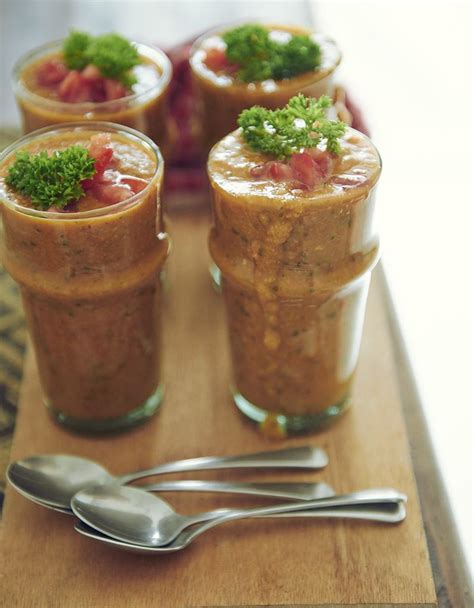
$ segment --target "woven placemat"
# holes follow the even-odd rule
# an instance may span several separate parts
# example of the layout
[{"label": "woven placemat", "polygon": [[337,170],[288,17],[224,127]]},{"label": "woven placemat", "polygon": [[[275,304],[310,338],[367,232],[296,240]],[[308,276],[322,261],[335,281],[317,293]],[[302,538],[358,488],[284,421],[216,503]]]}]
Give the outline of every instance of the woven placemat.
[{"label": "woven placemat", "polygon": [[[19,289],[0,264],[0,405],[0,514],[3,503],[5,484],[5,473],[8,462],[14,429],[17,409],[17,402],[22,375],[23,361],[25,350],[26,330]],[[0,151],[19,136],[19,131],[14,129],[0,129]],[[0,239],[3,239],[3,233],[0,228]]]}]

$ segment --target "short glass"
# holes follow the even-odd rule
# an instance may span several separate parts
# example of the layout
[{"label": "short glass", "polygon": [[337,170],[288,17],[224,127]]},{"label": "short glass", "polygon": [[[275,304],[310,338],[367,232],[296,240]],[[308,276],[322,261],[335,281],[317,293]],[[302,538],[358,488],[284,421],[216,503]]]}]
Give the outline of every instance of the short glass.
[{"label": "short glass", "polygon": [[113,122],[136,129],[149,137],[158,145],[165,158],[167,157],[168,139],[166,129],[166,111],[167,96],[172,75],[172,65],[166,54],[157,48],[135,42],[139,55],[157,66],[160,72],[158,80],[149,88],[139,93],[135,93],[116,100],[101,102],[69,103],[39,95],[29,88],[23,77],[25,70],[42,59],[61,52],[63,40],[48,43],[28,53],[18,60],[12,72],[12,84],[22,119],[23,132],[28,133],[41,128],[61,123],[85,120]]},{"label": "short glass", "polygon": [[262,24],[274,31],[292,34],[307,34],[320,45],[322,52],[322,63],[319,69],[290,78],[278,81],[270,80],[254,83],[240,82],[231,76],[217,74],[205,66],[206,49],[223,46],[221,37],[224,32],[243,23],[236,23],[228,26],[214,29],[205,33],[193,44],[190,54],[190,63],[197,94],[197,108],[199,115],[199,124],[203,153],[206,155],[214,144],[237,127],[237,119],[241,111],[254,105],[259,105],[273,109],[286,105],[290,98],[300,93],[317,98],[324,94],[331,96],[334,90],[334,73],[342,58],[341,53],[335,42],[326,36],[306,28],[269,24]]},{"label": "short glass", "polygon": [[[378,237],[372,226],[376,184],[382,166],[377,152],[366,136],[348,128],[350,141],[363,141],[372,159],[370,182],[361,187],[336,190],[320,189],[311,194],[291,195],[280,185],[274,189],[258,183],[253,187],[251,178],[245,178],[243,172],[248,159],[237,157],[235,173],[224,160],[238,137],[238,130],[216,145],[210,153],[208,171],[213,193],[213,222],[209,243],[212,258],[221,275],[221,285],[225,302],[233,370],[232,393],[235,404],[248,417],[259,424],[265,433],[278,436],[314,430],[325,426],[340,416],[350,404],[352,384],[357,364],[371,272],[378,259],[379,251]],[[364,172],[363,161],[355,171]]]},{"label": "short glass", "polygon": [[58,423],[77,431],[94,432],[116,431],[148,419],[159,407],[163,392],[160,375],[162,298],[160,274],[168,254],[169,241],[164,228],[160,198],[164,166],[159,148],[147,137],[129,128],[102,122],[81,122],[39,130],[17,141],[0,155],[0,168],[17,150],[44,137],[77,131],[117,134],[133,143],[144,147],[156,163],[156,170],[146,188],[125,201],[95,210],[78,212],[59,212],[41,211],[21,206],[12,194],[0,185],[0,196],[4,233],[2,257],[5,268],[20,287],[28,327],[35,351],[45,403]]}]

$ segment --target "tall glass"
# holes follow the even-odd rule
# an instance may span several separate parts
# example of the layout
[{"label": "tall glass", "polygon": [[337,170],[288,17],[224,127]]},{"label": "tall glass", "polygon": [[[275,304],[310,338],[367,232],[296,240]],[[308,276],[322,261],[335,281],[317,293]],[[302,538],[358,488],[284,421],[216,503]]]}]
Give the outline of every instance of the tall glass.
[{"label": "tall glass", "polygon": [[306,34],[319,44],[322,52],[322,62],[318,69],[280,81],[268,80],[261,82],[243,83],[231,75],[217,74],[205,65],[206,51],[212,48],[223,48],[222,34],[227,30],[242,24],[235,24],[231,26],[217,28],[206,33],[195,42],[190,52],[190,63],[197,94],[197,106],[200,117],[199,122],[201,133],[203,151],[206,155],[214,144],[236,128],[238,117],[241,111],[254,105],[259,105],[273,109],[284,106],[290,98],[302,92],[307,96],[317,98],[324,94],[331,96],[334,90],[334,73],[341,60],[342,56],[335,42],[326,36],[306,28],[285,26],[270,24],[263,24],[267,29],[284,34]]},{"label": "tall glass", "polygon": [[83,131],[116,134],[132,144],[140,146],[154,161],[156,169],[146,188],[125,201],[91,211],[69,212],[40,211],[22,206],[12,193],[0,182],[0,196],[4,230],[2,258],[6,269],[20,286],[28,327],[34,346],[45,403],[57,422],[76,430],[94,432],[110,431],[131,426],[150,417],[160,405],[163,390],[160,375],[161,349],[160,345],[162,301],[160,275],[168,253],[169,242],[163,224],[160,196],[164,167],[159,149],[149,138],[131,129],[108,123],[82,122],[37,131],[17,141],[0,155],[0,174],[13,155],[20,149],[52,135]]},{"label": "tall glass", "polygon": [[13,70],[12,79],[13,88],[21,115],[24,133],[29,133],[40,128],[67,122],[85,120],[113,122],[136,129],[151,138],[160,148],[166,158],[168,143],[166,129],[166,101],[172,74],[172,66],[167,56],[159,49],[139,43],[135,43],[140,57],[157,66],[160,77],[148,87],[143,87],[141,91],[116,100],[101,102],[70,103],[40,95],[28,83],[25,74],[28,69],[41,61],[61,54],[63,40],[46,44],[30,52],[18,60]]},{"label": "tall glass", "polygon": [[309,192],[290,190],[281,182],[262,182],[249,177],[249,168],[262,160],[257,153],[246,151],[238,130],[214,146],[209,156],[208,171],[213,193],[213,225],[209,241],[212,258],[219,269],[226,308],[233,368],[232,394],[236,405],[247,416],[261,425],[269,433],[283,435],[316,429],[337,418],[350,404],[351,388],[357,363],[371,271],[378,258],[378,238],[372,227],[375,187],[381,168],[379,155],[367,137],[350,128],[343,149],[349,153],[360,145],[360,156],[351,175],[345,175],[349,161],[341,160],[341,173],[334,176],[335,183]]}]

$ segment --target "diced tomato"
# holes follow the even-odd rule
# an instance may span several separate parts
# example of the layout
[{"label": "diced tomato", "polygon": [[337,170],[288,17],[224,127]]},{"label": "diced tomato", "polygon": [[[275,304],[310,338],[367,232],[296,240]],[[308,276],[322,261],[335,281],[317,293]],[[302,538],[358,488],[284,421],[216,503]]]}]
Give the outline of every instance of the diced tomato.
[{"label": "diced tomato", "polygon": [[85,191],[87,191],[93,188],[95,184],[95,180],[92,178],[90,179],[86,179],[81,181],[81,185]]},{"label": "diced tomato", "polygon": [[111,139],[111,135],[107,133],[100,133],[91,137],[91,143],[89,147],[89,153],[95,160],[95,173],[92,178],[82,181],[81,184],[85,190],[90,190],[98,185],[112,185],[116,180],[115,175],[108,175],[108,173],[113,173],[113,171],[107,171],[107,169],[111,169],[115,163],[114,162],[113,150],[110,145]]},{"label": "diced tomato", "polygon": [[82,70],[81,75],[84,79],[92,81],[100,79],[102,79],[102,75],[101,72],[98,67],[92,64],[89,64]]},{"label": "diced tomato", "polygon": [[257,178],[266,175],[266,163],[265,163],[254,166],[250,170],[250,175]]},{"label": "diced tomato", "polygon": [[267,177],[277,181],[291,178],[292,174],[291,167],[286,163],[279,161],[269,161],[265,163],[255,166],[250,169],[250,175],[257,178],[262,177]]},{"label": "diced tomato", "polygon": [[280,181],[291,177],[292,173],[291,167],[286,163],[278,161],[270,161],[267,165],[267,175],[276,181]]},{"label": "diced tomato", "polygon": [[331,179],[331,183],[344,186],[351,187],[356,187],[361,185],[368,181],[367,176],[363,175],[353,175],[347,174],[349,175],[341,175],[335,176]]},{"label": "diced tomato", "polygon": [[289,180],[293,179],[297,182],[296,187],[303,188],[311,188],[326,181],[331,173],[333,165],[333,159],[330,153],[316,149],[312,149],[304,152],[293,154],[290,158],[290,162],[274,161],[269,161],[263,164],[256,165],[250,169],[250,176],[257,178],[266,177],[276,181]]},{"label": "diced tomato", "polygon": [[104,78],[99,78],[101,79],[89,80],[90,92],[90,101],[97,103],[100,103],[106,101],[105,80]]},{"label": "diced tomato", "polygon": [[89,84],[90,90],[90,101],[97,102],[103,102],[108,100],[107,87],[107,80],[102,75],[100,71],[96,66],[89,64],[82,70],[81,75]]},{"label": "diced tomato", "polygon": [[62,101],[73,103],[78,103],[85,102],[90,100],[90,87],[88,81],[83,78],[80,72],[74,70],[69,72],[62,82],[59,84],[58,93]]},{"label": "diced tomato", "polygon": [[96,177],[100,177],[109,166],[113,156],[113,150],[110,145],[111,139],[110,134],[104,133],[94,135],[91,139],[91,144],[89,148],[89,153],[95,160]]},{"label": "diced tomato", "polygon": [[46,61],[39,66],[37,74],[38,84],[45,86],[52,86],[58,84],[63,81],[70,71],[63,62],[57,59],[52,59],[47,61]]},{"label": "diced tomato", "polygon": [[313,148],[306,151],[311,155],[311,156],[316,166],[317,170],[321,177],[323,182],[327,180],[333,170],[334,162],[333,156],[327,151],[320,150],[319,148]]},{"label": "diced tomato", "polygon": [[290,164],[293,176],[297,181],[310,188],[314,187],[317,183],[318,177],[315,164],[311,155],[307,152],[293,154],[290,159]]},{"label": "diced tomato", "polygon": [[118,178],[116,172],[112,170],[107,170],[102,172],[96,172],[91,179],[83,180],[81,184],[85,190],[89,190],[97,185],[109,185],[118,183]]},{"label": "diced tomato", "polygon": [[106,101],[109,101],[119,99],[127,95],[127,90],[123,84],[116,80],[109,79],[105,79],[104,82],[105,93],[105,97]]},{"label": "diced tomato", "polygon": [[312,188],[319,184],[325,183],[328,179],[331,173],[333,166],[333,158],[329,152],[315,148],[301,153],[293,154],[290,159],[290,164],[294,179],[307,188]]},{"label": "diced tomato", "polygon": [[95,153],[100,152],[102,148],[110,144],[111,142],[111,133],[99,133],[91,137],[91,145],[90,147],[91,155],[95,156]]},{"label": "diced tomato", "polygon": [[58,93],[61,100],[67,102],[73,103],[88,102],[101,102],[119,99],[127,95],[128,91],[124,85],[118,81],[104,78],[99,70],[96,66],[89,64],[81,71],[67,71],[63,79],[59,82]]},{"label": "diced tomato", "polygon": [[216,48],[212,48],[207,50],[205,59],[204,60],[204,64],[211,70],[215,72],[223,71],[227,69],[232,66],[226,57],[225,50]]},{"label": "diced tomato", "polygon": [[97,198],[103,203],[107,205],[111,205],[129,199],[134,193],[129,186],[117,184],[96,184],[93,189],[93,191]]},{"label": "diced tomato", "polygon": [[133,194],[140,192],[146,188],[149,182],[141,178],[130,176],[121,176],[119,183],[129,186],[133,192]]}]

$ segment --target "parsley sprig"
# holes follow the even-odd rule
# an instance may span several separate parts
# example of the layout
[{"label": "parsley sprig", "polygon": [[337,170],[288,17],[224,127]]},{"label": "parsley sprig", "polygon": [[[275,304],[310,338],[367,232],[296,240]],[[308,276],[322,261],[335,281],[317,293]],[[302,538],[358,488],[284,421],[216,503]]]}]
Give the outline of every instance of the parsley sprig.
[{"label": "parsley sprig", "polygon": [[46,210],[53,206],[63,208],[69,203],[82,197],[84,193],[81,182],[92,177],[95,173],[94,160],[89,154],[88,150],[81,146],[72,146],[63,150],[53,152],[50,156],[45,150],[33,155],[26,151],[18,151],[15,162],[10,166],[6,179],[7,185],[18,192],[30,198],[32,205],[38,210]]},{"label": "parsley sprig", "polygon": [[117,80],[129,88],[136,83],[136,79],[129,71],[140,62],[138,51],[132,43],[123,37],[115,33],[106,34],[94,37],[84,32],[72,30],[63,43],[63,55],[67,67],[72,70],[81,70],[89,64],[95,65],[100,71],[104,77]]},{"label": "parsley sprig", "polygon": [[230,30],[224,33],[223,40],[226,45],[226,56],[229,61],[240,66],[236,76],[245,82],[254,82],[269,79],[280,80],[313,70],[320,66],[321,58],[321,51],[319,45],[306,35],[294,35],[285,45],[271,39],[269,31],[260,25],[248,24]]},{"label": "parsley sprig", "polygon": [[326,149],[330,152],[336,154],[340,153],[340,146],[339,139],[345,133],[346,124],[338,120],[329,120],[326,116],[326,112],[332,105],[331,99],[327,96],[322,96],[318,99],[305,97],[302,93],[289,100],[288,105],[280,109],[272,110],[257,106],[242,111],[238,119],[238,124],[242,131],[243,138],[252,150],[283,159],[303,149],[316,147],[321,143],[325,143]]}]

